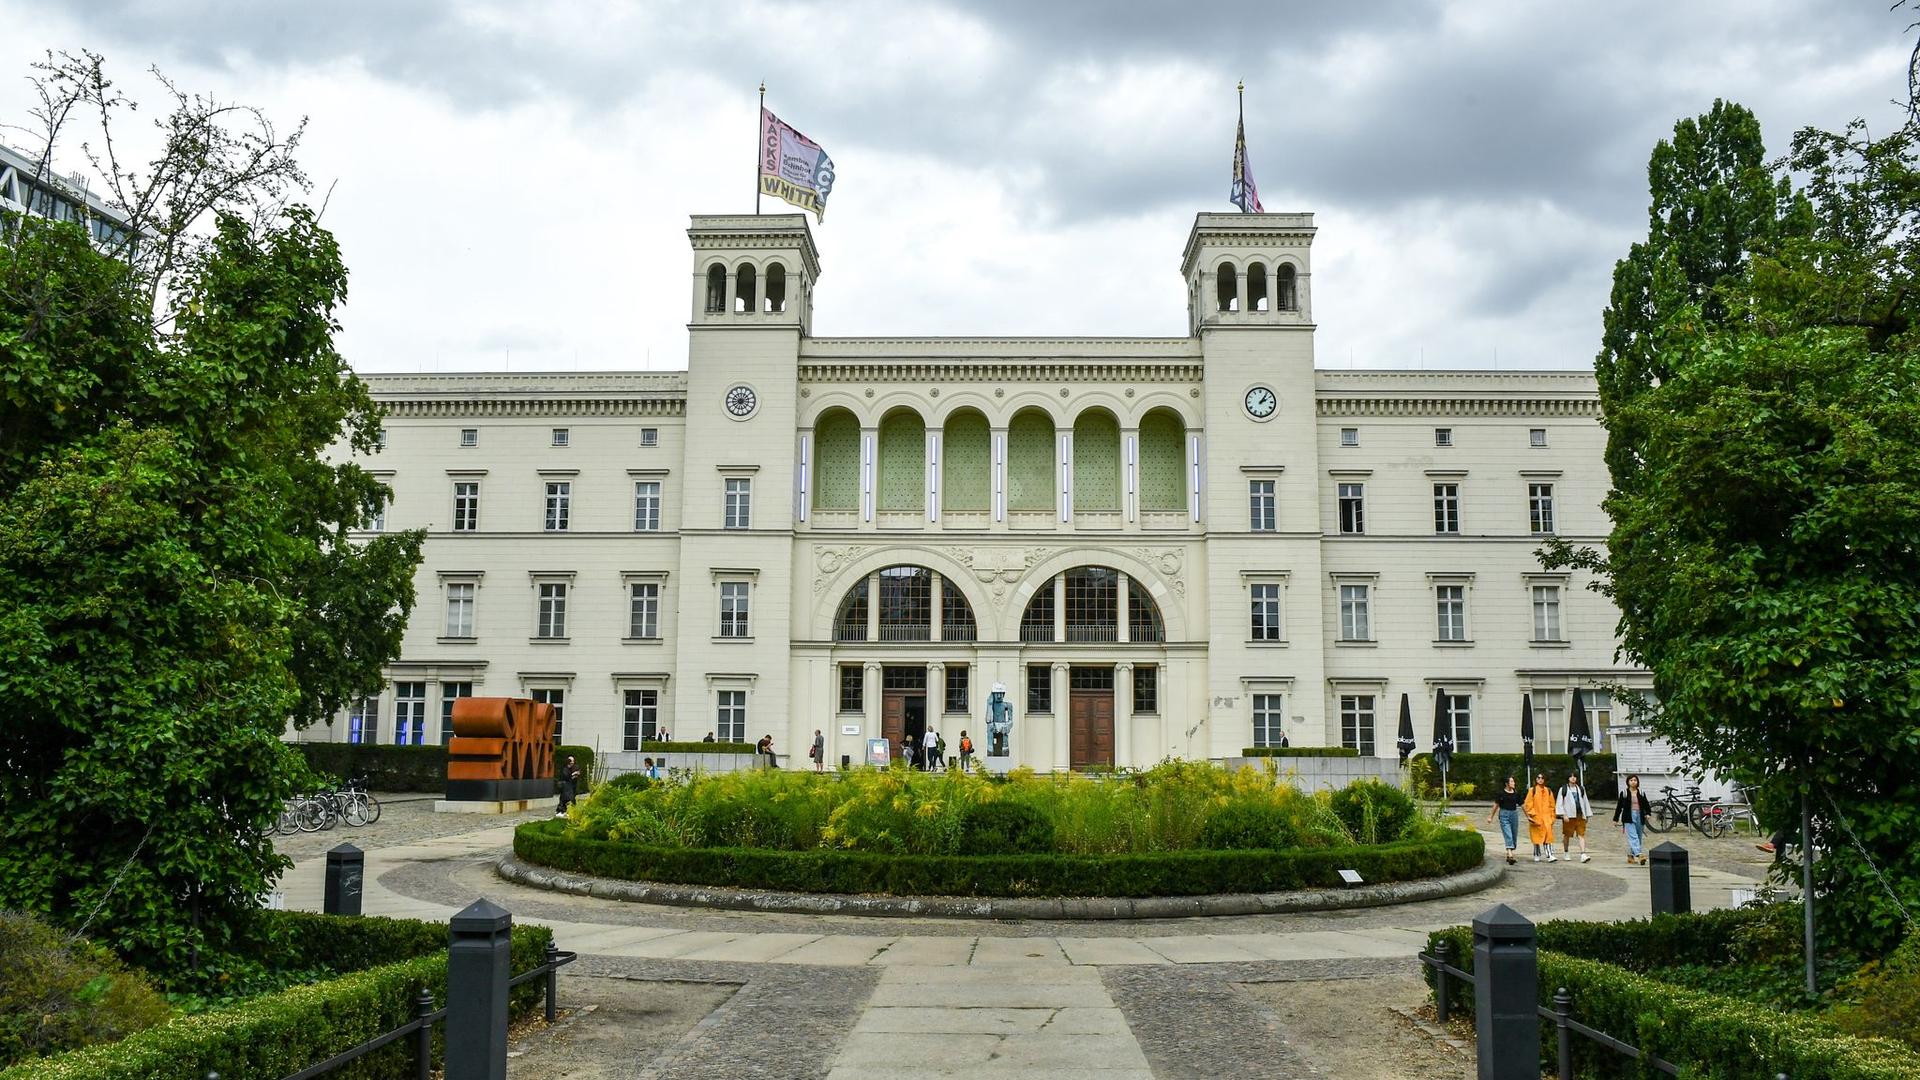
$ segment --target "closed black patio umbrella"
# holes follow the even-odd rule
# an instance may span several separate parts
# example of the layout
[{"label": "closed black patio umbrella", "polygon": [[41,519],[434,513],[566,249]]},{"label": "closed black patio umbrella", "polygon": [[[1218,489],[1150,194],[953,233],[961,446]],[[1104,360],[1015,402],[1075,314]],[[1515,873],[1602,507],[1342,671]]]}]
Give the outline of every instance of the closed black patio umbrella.
[{"label": "closed black patio umbrella", "polygon": [[1568,751],[1575,761],[1580,777],[1581,784],[1584,789],[1584,758],[1594,747],[1593,736],[1580,688],[1574,688],[1569,714],[1568,735]]},{"label": "closed black patio umbrella", "polygon": [[1520,786],[1524,789],[1532,785],[1534,773],[1534,749],[1535,733],[1530,694],[1523,694],[1523,704],[1521,716],[1520,732],[1523,743],[1523,770]]},{"label": "closed black patio umbrella", "polygon": [[1410,755],[1416,748],[1417,744],[1411,715],[1409,694],[1403,693],[1400,705],[1397,745],[1401,764],[1405,765]]},{"label": "closed black patio umbrella", "polygon": [[1455,744],[1446,707],[1447,696],[1443,688],[1436,688],[1433,734],[1433,755],[1435,766],[1441,771],[1442,785],[1442,802],[1447,799],[1447,773]]}]

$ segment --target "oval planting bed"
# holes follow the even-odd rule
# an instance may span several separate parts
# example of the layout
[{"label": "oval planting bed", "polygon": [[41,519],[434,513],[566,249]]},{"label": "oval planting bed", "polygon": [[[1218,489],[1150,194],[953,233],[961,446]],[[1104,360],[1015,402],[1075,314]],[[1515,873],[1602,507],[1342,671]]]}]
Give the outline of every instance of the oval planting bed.
[{"label": "oval planting bed", "polygon": [[[632,900],[742,908],[1009,917],[1138,917],[1319,909],[1417,900],[1484,887],[1500,874],[1483,866],[1484,842],[1477,832],[1450,829],[1421,815],[1403,792],[1370,782],[1327,795],[1304,796],[1257,769],[1231,773],[1205,764],[1178,763],[1119,778],[1015,776],[1011,781],[860,770],[844,776],[768,772],[606,786],[566,819],[519,826],[504,875],[530,884]],[[1341,870],[1357,871],[1365,886],[1346,885]]]}]

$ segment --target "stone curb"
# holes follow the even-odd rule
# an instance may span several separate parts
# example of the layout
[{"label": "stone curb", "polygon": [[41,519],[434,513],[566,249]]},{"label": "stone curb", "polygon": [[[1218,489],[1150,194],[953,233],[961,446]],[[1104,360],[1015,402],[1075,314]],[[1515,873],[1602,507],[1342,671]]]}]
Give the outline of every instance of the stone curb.
[{"label": "stone curb", "polygon": [[497,874],[507,881],[536,888],[617,901],[727,910],[829,915],[1042,920],[1121,920],[1315,912],[1395,905],[1451,897],[1479,891],[1498,883],[1506,868],[1491,857],[1478,868],[1445,877],[1340,889],[1325,889],[1256,894],[1221,894],[1186,897],[1112,898],[988,898],[781,893],[719,887],[677,885],[592,877],[536,866],[506,854],[494,863]]}]

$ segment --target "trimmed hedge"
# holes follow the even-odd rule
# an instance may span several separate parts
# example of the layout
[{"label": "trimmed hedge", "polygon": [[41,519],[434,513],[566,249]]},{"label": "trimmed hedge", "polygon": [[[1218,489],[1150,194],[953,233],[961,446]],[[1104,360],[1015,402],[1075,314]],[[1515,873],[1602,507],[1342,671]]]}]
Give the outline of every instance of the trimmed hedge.
[{"label": "trimmed hedge", "polygon": [[314,772],[341,780],[365,777],[370,788],[377,791],[395,792],[399,791],[444,792],[447,772],[447,753],[443,746],[401,746],[365,743],[304,742],[288,744],[303,756]]},{"label": "trimmed hedge", "polygon": [[1248,757],[1351,757],[1356,758],[1360,756],[1358,750],[1353,748],[1324,746],[1316,747],[1290,747],[1246,747],[1241,749],[1241,756]]},{"label": "trimmed hedge", "polygon": [[692,753],[717,753],[750,754],[755,751],[755,744],[742,742],[717,742],[677,741],[667,742],[643,742],[641,752]]},{"label": "trimmed hedge", "polygon": [[[1621,924],[1549,922],[1538,925],[1540,1001],[1547,1006],[1560,986],[1569,989],[1576,1020],[1683,1067],[1684,1075],[1705,1080],[1742,1080],[1785,1073],[1799,1080],[1895,1080],[1920,1076],[1920,1054],[1889,1039],[1863,1039],[1848,1035],[1819,1014],[1790,1012],[1676,985],[1616,964],[1555,951],[1557,946],[1588,950],[1620,949],[1626,962],[1653,965],[1723,962],[1739,933],[1769,916],[1748,910],[1661,917]],[[1630,1060],[1579,1037],[1573,1040],[1576,1076],[1635,1078],[1646,1075]],[[1455,966],[1473,971],[1471,928],[1456,927],[1429,935],[1429,951],[1444,939],[1453,945]],[[1555,1026],[1542,1020],[1541,1066],[1549,1070],[1558,1055]],[[1456,980],[1450,995],[1455,1008],[1472,1015],[1475,994]]]},{"label": "trimmed hedge", "polygon": [[[446,973],[446,926],[440,923],[372,918],[351,919],[280,912],[266,913],[287,934],[283,946],[298,956],[309,950],[342,949],[349,959],[375,956],[381,948],[412,949],[432,940],[437,951],[174,1020],[113,1043],[26,1062],[0,1072],[0,1080],[200,1080],[211,1070],[228,1077],[278,1077],[290,1075],[405,1023],[413,1016],[415,994],[424,986],[444,1005]],[[346,1080],[396,1080],[413,1076],[411,1039],[401,1039],[329,1075]],[[517,974],[540,964],[553,934],[545,927],[515,925],[512,936],[512,970]],[[532,979],[512,993],[511,1007],[517,1015],[539,1000],[545,982]],[[434,1033],[434,1058],[439,1063],[444,1050],[444,1024]],[[342,962],[338,954],[327,957],[337,965]]]},{"label": "trimmed hedge", "polygon": [[526,862],[589,875],[629,880],[818,893],[1015,897],[1138,897],[1270,892],[1340,885],[1339,869],[1355,869],[1370,883],[1437,877],[1478,867],[1484,856],[1484,840],[1477,832],[1451,831],[1436,839],[1363,847],[1253,851],[1195,851],[1097,856],[1046,854],[945,856],[888,854],[822,849],[800,851],[730,848],[669,848],[567,836],[564,821],[539,821],[516,828],[514,854]]},{"label": "trimmed hedge", "polygon": [[[1471,783],[1479,797],[1487,798],[1500,789],[1507,775],[1520,776],[1524,762],[1523,755],[1515,753],[1467,753],[1452,755],[1447,776],[1448,784]],[[1616,776],[1617,756],[1609,753],[1591,753],[1586,756],[1585,783],[1597,817],[1611,815],[1611,805],[1602,810],[1599,801],[1618,799]],[[1572,758],[1565,754],[1535,754],[1534,772],[1545,772],[1553,789],[1557,792],[1567,776],[1576,771]],[[1439,775],[1430,755],[1422,754],[1411,759],[1413,781],[1422,797],[1439,797]],[[1524,777],[1519,779],[1522,790],[1532,781]]]}]

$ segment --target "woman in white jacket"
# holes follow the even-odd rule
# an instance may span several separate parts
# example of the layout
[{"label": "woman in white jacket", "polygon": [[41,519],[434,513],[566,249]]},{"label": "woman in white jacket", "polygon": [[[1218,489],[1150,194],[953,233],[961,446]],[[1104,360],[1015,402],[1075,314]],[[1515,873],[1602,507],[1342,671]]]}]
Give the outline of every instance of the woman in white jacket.
[{"label": "woman in white jacket", "polygon": [[1592,806],[1577,774],[1569,775],[1566,785],[1559,791],[1556,801],[1556,814],[1562,819],[1563,841],[1569,850],[1576,837],[1580,848],[1579,858],[1582,863],[1591,861],[1587,850],[1586,831],[1587,820],[1592,816]]}]

